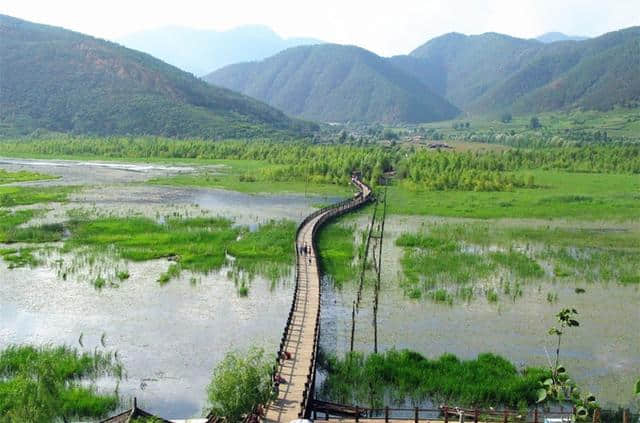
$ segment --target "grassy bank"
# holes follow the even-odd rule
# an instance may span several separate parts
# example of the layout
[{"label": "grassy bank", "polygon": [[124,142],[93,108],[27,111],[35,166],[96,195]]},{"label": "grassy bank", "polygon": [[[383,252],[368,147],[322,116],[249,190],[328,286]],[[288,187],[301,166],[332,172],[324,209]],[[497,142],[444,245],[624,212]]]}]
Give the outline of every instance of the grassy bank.
[{"label": "grassy bank", "polygon": [[341,359],[334,357],[326,357],[321,365],[327,370],[328,376],[321,389],[322,398],[341,403],[381,408],[385,403],[384,399],[389,395],[397,404],[403,404],[406,399],[416,403],[432,400],[469,406],[498,406],[521,407],[535,404],[537,396],[538,383],[549,377],[549,371],[541,368],[526,368],[520,373],[515,366],[502,357],[491,354],[481,354],[474,360],[461,360],[450,353],[432,361],[415,352],[390,350],[384,353],[365,355],[361,353],[352,353]]},{"label": "grassy bank", "polygon": [[537,189],[517,189],[501,192],[447,191],[431,191],[411,189],[400,183],[389,189],[389,212],[397,214],[420,215],[428,215],[490,219],[507,217],[516,218],[568,219],[579,220],[628,220],[637,218],[640,207],[640,177],[633,175],[570,173],[564,172],[538,170],[525,172],[535,178]]},{"label": "grassy bank", "polygon": [[329,195],[333,196],[348,195],[353,191],[348,185],[339,185],[313,182],[307,178],[288,180],[273,180],[272,173],[287,172],[283,165],[271,165],[267,163],[253,160],[214,160],[208,161],[208,165],[220,165],[218,169],[201,171],[197,173],[151,179],[149,183],[159,185],[185,187],[196,187],[224,189],[252,194],[269,193],[306,193],[320,195]]},{"label": "grassy bank", "polygon": [[24,205],[30,205],[38,203],[57,202],[62,202],[66,201],[68,196],[75,188],[71,187],[54,186],[46,187],[30,187],[8,186],[0,187],[0,207],[8,207]]},{"label": "grassy bank", "polygon": [[58,347],[10,346],[0,352],[0,415],[8,421],[25,422],[56,421],[62,418],[99,418],[114,410],[120,402],[116,393],[99,393],[95,387],[86,383],[102,376],[110,376],[120,379],[123,375],[123,368],[111,354],[98,352],[90,353],[82,353],[66,346]]},{"label": "grassy bank", "polygon": [[36,172],[24,171],[10,172],[4,169],[0,169],[0,184],[4,184],[20,182],[25,182],[43,180],[56,179],[57,177]]}]

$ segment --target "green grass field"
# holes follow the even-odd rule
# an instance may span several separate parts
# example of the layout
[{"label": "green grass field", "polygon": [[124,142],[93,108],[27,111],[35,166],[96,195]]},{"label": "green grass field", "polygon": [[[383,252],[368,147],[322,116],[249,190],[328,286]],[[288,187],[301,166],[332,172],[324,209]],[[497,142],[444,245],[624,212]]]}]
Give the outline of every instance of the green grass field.
[{"label": "green grass field", "polygon": [[10,172],[0,168],[0,184],[4,184],[20,182],[27,182],[32,181],[45,180],[56,179],[57,177],[49,175],[39,173],[35,172],[24,171]]},{"label": "green grass field", "polygon": [[397,214],[479,218],[485,219],[502,218],[526,218],[588,220],[634,220],[640,215],[640,179],[637,175],[590,174],[537,170],[522,172],[526,175],[533,175],[539,188],[532,189],[526,188],[500,192],[449,191],[416,191],[404,189],[402,183],[391,187],[389,191],[389,212]]},{"label": "green grass field", "polygon": [[262,162],[245,160],[217,160],[210,163],[225,166],[218,170],[212,171],[204,171],[194,174],[188,174],[162,178],[156,178],[149,181],[150,184],[172,186],[213,188],[229,190],[251,194],[272,193],[306,193],[320,195],[330,195],[334,196],[351,194],[352,190],[347,186],[328,184],[320,184],[296,180],[290,181],[274,181],[266,179],[259,172],[264,169],[273,169],[278,166],[266,164]]},{"label": "green grass field", "polygon": [[[438,122],[422,125],[426,128],[434,128],[446,136],[477,132],[501,132],[505,133],[513,131],[517,134],[532,134],[539,133],[544,130],[550,133],[564,134],[566,130],[593,132],[593,131],[606,131],[610,138],[623,137],[631,139],[638,139],[640,132],[640,116],[636,110],[617,108],[607,112],[583,110],[575,110],[564,112],[551,112],[532,115],[513,116],[512,121],[508,123],[503,123],[497,118],[480,117],[453,121]],[[538,118],[542,127],[538,130],[533,130],[529,127],[530,121],[533,116]],[[470,127],[462,130],[453,128],[454,122],[470,122]]]}]

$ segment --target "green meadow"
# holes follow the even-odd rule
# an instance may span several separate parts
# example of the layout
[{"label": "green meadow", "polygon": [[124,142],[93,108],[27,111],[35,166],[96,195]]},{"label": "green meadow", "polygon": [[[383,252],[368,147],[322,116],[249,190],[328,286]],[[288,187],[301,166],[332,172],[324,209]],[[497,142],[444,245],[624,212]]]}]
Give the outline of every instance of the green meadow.
[{"label": "green meadow", "polygon": [[640,178],[636,175],[612,174],[575,173],[541,170],[533,170],[522,173],[534,176],[537,188],[517,188],[509,191],[493,192],[458,191],[434,191],[406,189],[401,182],[389,188],[389,212],[397,214],[478,218],[482,219],[511,218],[565,219],[576,220],[609,220],[618,221],[636,219],[640,210]]}]

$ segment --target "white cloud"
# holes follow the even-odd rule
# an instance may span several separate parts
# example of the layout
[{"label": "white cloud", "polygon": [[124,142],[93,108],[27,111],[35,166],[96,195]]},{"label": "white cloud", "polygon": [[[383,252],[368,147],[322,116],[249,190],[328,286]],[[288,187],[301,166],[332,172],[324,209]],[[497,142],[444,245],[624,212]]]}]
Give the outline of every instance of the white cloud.
[{"label": "white cloud", "polygon": [[322,1],[278,0],[225,0],[221,1],[183,0],[176,2],[141,0],[80,1],[76,0],[3,0],[0,4],[0,13],[75,30],[108,39],[114,39],[132,32],[169,25],[174,25],[221,30],[247,24],[265,24],[284,36],[309,36],[332,42],[355,44],[385,55],[406,53],[433,37],[452,31],[467,33],[498,32],[526,38],[533,37],[549,31],[560,31],[574,35],[592,36],[616,29],[640,24],[640,2],[636,0],[495,0],[478,1],[458,0],[326,0]]}]

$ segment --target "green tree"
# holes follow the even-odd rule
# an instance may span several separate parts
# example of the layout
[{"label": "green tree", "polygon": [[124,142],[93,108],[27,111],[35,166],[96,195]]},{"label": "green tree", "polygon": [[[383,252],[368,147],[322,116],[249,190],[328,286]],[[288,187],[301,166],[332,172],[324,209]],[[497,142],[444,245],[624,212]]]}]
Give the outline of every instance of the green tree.
[{"label": "green tree", "polygon": [[211,410],[217,416],[226,418],[230,422],[240,422],[243,416],[253,411],[258,405],[265,404],[273,398],[274,394],[272,389],[271,368],[271,360],[266,360],[263,349],[251,348],[244,354],[236,352],[229,352],[213,371],[212,380],[207,389],[208,399],[211,406]]}]

